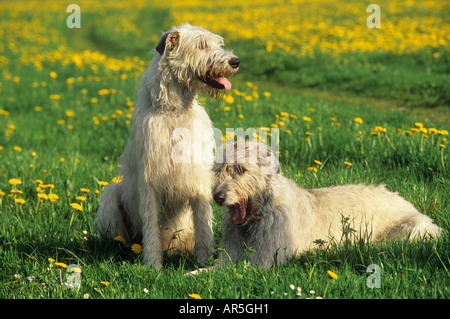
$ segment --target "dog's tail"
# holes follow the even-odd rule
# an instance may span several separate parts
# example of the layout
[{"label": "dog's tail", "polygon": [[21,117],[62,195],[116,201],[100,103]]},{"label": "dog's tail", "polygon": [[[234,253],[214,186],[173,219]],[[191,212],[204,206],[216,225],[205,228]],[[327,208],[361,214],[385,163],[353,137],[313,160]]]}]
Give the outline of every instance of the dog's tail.
[{"label": "dog's tail", "polygon": [[410,226],[408,230],[410,234],[410,238],[415,239],[436,239],[440,237],[442,233],[442,229],[433,223],[432,219],[425,215],[421,214],[417,214],[410,217],[407,222]]}]

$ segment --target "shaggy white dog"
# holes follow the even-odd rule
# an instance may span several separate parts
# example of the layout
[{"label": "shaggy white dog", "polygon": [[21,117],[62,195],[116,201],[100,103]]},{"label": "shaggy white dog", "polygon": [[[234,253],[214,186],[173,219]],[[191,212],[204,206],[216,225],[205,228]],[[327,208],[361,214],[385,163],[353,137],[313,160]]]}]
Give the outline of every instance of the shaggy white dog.
[{"label": "shaggy white dog", "polygon": [[223,50],[223,38],[202,28],[185,24],[170,30],[162,35],[149,69],[145,73],[142,79],[138,98],[134,112],[130,140],[120,158],[121,167],[119,174],[123,176],[123,181],[119,184],[110,184],[105,190],[101,198],[101,204],[94,224],[102,235],[111,238],[121,235],[127,241],[142,241],[144,262],[159,269],[162,265],[163,251],[180,252],[194,252],[198,263],[204,263],[213,253],[212,211],[210,206],[214,139],[214,135],[210,119],[203,107],[197,101],[198,92],[202,90],[214,96],[220,90],[232,88],[226,76],[236,74],[240,60],[229,51]]},{"label": "shaggy white dog", "polygon": [[250,251],[250,261],[267,268],[273,264],[275,254],[280,265],[290,258],[315,247],[314,241],[318,240],[339,242],[342,236],[343,218],[347,221],[347,225],[356,231],[356,237],[380,241],[395,238],[427,238],[440,236],[441,230],[429,217],[418,212],[414,206],[396,193],[390,192],[383,186],[350,185],[316,189],[302,189],[297,184],[283,176],[277,161],[267,145],[253,141],[245,143],[228,144],[224,150],[222,160],[213,167],[218,176],[214,188],[214,200],[225,208],[222,219],[223,241],[223,250],[220,257],[221,262],[238,261],[246,258],[246,252]]}]

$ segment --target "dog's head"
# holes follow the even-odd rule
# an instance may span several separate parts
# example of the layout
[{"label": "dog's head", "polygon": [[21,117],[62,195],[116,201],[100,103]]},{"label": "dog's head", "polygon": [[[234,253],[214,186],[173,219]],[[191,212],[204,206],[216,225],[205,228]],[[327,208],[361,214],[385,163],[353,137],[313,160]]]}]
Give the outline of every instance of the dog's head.
[{"label": "dog's head", "polygon": [[232,52],[226,51],[222,48],[224,44],[223,38],[201,27],[184,24],[167,31],[163,34],[156,48],[156,52],[161,56],[160,62],[161,72],[167,72],[171,73],[172,79],[182,85],[190,89],[201,90],[205,91],[213,95],[221,90],[231,90],[231,83],[226,76],[235,75],[239,67],[240,61]]},{"label": "dog's head", "polygon": [[216,156],[216,162],[213,169],[217,176],[213,192],[214,201],[221,206],[225,206],[228,213],[236,225],[250,224],[259,218],[258,212],[267,200],[270,193],[270,182],[273,174],[281,174],[280,166],[271,149],[265,144],[254,141],[246,142],[241,140],[234,143],[225,145],[223,151]]}]

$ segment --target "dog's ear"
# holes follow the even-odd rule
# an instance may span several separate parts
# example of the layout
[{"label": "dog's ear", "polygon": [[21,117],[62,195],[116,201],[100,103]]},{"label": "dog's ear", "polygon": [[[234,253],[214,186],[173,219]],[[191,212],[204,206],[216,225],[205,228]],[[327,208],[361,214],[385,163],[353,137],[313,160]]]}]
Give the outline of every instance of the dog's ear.
[{"label": "dog's ear", "polygon": [[266,148],[262,147],[260,150],[258,162],[259,162],[260,169],[263,174],[281,174],[281,168],[279,162],[277,158],[271,149],[267,146],[265,146]]},{"label": "dog's ear", "polygon": [[158,44],[156,48],[156,50],[161,56],[164,54],[165,50],[171,51],[176,47],[178,46],[179,42],[180,35],[178,31],[174,31],[172,32],[166,32],[162,35]]},{"label": "dog's ear", "polygon": [[165,50],[166,40],[169,34],[169,32],[165,32],[161,37],[159,42],[156,48],[156,51],[162,56]]}]

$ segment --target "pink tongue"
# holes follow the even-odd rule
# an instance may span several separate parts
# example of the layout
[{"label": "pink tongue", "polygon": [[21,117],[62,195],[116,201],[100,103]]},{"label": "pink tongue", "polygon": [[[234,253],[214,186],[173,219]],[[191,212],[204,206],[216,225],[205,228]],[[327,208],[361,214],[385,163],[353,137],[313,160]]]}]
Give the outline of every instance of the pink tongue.
[{"label": "pink tongue", "polygon": [[230,90],[232,86],[230,81],[227,78],[223,77],[218,77],[220,78],[216,78],[215,81],[223,85],[226,90]]},{"label": "pink tongue", "polygon": [[238,204],[234,205],[234,207],[233,222],[238,225],[239,225],[243,223],[246,215],[246,210],[245,203],[243,200]]}]

